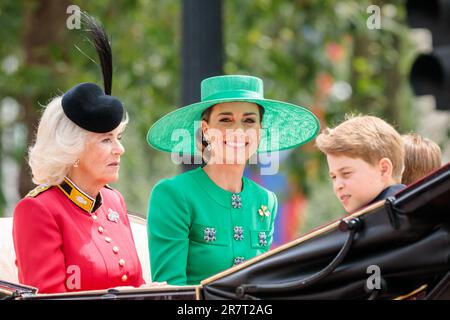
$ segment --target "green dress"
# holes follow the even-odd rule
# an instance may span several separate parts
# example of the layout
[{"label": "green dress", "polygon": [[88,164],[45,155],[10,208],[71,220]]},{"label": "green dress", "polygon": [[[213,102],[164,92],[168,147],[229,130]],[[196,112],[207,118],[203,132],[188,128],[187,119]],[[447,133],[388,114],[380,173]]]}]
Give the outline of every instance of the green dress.
[{"label": "green dress", "polygon": [[173,285],[194,285],[206,278],[269,250],[273,238],[274,222],[277,211],[277,196],[244,176],[242,193],[234,194],[219,187],[212,181],[201,167],[171,178],[162,180],[155,185],[150,198],[147,223],[151,268],[153,281],[165,281]]}]

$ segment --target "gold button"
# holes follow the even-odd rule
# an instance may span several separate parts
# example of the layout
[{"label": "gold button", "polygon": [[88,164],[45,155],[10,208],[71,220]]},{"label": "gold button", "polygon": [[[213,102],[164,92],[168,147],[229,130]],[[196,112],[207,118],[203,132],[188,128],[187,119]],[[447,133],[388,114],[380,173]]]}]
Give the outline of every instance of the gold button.
[{"label": "gold button", "polygon": [[119,251],[119,247],[115,246],[113,248],[113,252],[117,254]]},{"label": "gold button", "polygon": [[105,237],[105,241],[108,243],[112,242],[111,241],[111,238],[109,237]]},{"label": "gold button", "polygon": [[127,275],[123,275],[121,279],[123,282],[127,281],[128,279]]},{"label": "gold button", "polygon": [[101,226],[98,227],[98,232],[101,233],[105,232],[104,231],[104,228]]},{"label": "gold button", "polygon": [[125,260],[124,259],[120,259],[119,262],[119,264],[122,268],[125,264]]}]

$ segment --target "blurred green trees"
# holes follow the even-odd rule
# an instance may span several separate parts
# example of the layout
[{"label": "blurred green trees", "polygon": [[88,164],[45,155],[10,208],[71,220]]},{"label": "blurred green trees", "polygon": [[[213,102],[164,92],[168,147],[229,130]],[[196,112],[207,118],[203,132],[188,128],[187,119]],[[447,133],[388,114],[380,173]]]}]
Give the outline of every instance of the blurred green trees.
[{"label": "blurred green trees", "polygon": [[[336,124],[349,112],[368,113],[383,117],[403,131],[415,128],[410,108],[411,98],[407,77],[414,51],[408,37],[409,31],[405,23],[404,1],[312,0],[286,1],[266,0],[238,1],[224,0],[225,73],[251,74],[264,79],[266,97],[288,101],[306,106],[320,117],[323,126]],[[180,169],[170,161],[170,156],[151,149],[145,142],[146,133],[150,125],[161,116],[180,105],[180,54],[181,2],[176,0],[156,1],[123,1],[73,1],[83,10],[96,17],[111,35],[114,61],[113,93],[123,101],[129,113],[130,121],[123,141],[126,149],[121,170],[121,180],[116,186],[125,196],[129,210],[145,215],[149,193],[156,180],[174,174]],[[27,67],[23,33],[27,25],[27,18],[39,4],[51,5],[52,0],[10,1],[0,3],[0,64],[0,101],[8,96],[20,101],[21,96],[32,97],[32,106],[36,112],[53,97],[62,93],[75,84],[84,81],[101,82],[100,69],[74,46],[96,61],[95,53],[81,32],[67,29],[63,18],[56,28],[61,37],[54,40],[44,51],[48,63],[43,66]],[[325,161],[311,143],[291,153],[280,169],[309,197],[308,218],[303,231],[343,214],[332,193]],[[26,147],[30,142],[25,132],[11,149],[0,151],[14,157],[17,162],[24,158]],[[370,30],[366,24],[368,17],[367,7],[374,4],[381,8],[381,29]],[[17,61],[18,67],[12,71],[5,67],[5,62]],[[26,121],[23,109],[17,121]],[[64,17],[68,16],[65,11],[59,13]],[[43,26],[50,21],[39,21]],[[21,167],[28,174],[28,167]],[[0,214],[2,204],[0,191]],[[35,126],[25,128],[33,130]]]},{"label": "blurred green trees", "polygon": [[[226,12],[226,73],[243,73],[255,74],[263,78],[267,97],[289,101],[309,107],[322,120],[322,127],[333,126],[342,121],[346,113],[362,113],[375,115],[383,118],[402,131],[411,130],[414,125],[411,109],[411,94],[407,77],[415,51],[409,37],[410,30],[405,23],[404,1],[280,1],[260,0],[248,2],[227,1]],[[293,185],[298,185],[308,198],[308,208],[306,214],[306,222],[301,231],[305,231],[338,217],[345,213],[332,192],[325,159],[310,143],[304,147],[294,150],[282,170],[288,174]],[[366,23],[371,14],[366,9],[371,5],[377,5],[381,10],[381,29],[370,30]]]}]

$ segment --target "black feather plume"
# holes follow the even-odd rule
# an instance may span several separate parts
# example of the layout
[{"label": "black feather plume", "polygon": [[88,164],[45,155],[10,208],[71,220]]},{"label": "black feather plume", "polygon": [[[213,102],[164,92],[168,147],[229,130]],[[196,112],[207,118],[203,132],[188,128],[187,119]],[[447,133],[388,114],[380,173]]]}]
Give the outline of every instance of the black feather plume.
[{"label": "black feather plume", "polygon": [[110,45],[109,39],[105,31],[99,23],[97,23],[95,19],[85,13],[82,13],[82,18],[83,22],[86,26],[86,30],[89,34],[94,46],[96,50],[100,61],[102,72],[104,84],[104,93],[111,96],[112,84],[113,67],[112,62],[112,51]]}]

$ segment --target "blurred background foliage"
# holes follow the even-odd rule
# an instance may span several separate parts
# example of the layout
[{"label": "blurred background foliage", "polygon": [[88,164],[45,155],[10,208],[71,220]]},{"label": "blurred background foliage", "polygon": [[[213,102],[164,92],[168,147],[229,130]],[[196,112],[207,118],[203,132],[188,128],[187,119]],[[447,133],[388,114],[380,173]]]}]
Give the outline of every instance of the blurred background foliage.
[{"label": "blurred background foliage", "polygon": [[[21,1],[7,0],[0,3],[0,103],[2,107],[0,158],[3,168],[13,168],[15,162],[20,171],[5,169],[1,171],[0,214],[11,215],[15,202],[7,203],[4,199],[22,196],[33,187],[25,159],[27,146],[31,143],[39,114],[51,98],[64,92],[75,84],[85,81],[101,83],[100,68],[85,56],[97,59],[83,32],[66,29],[67,6],[74,3],[100,21],[111,36],[114,60],[113,95],[120,97],[128,110],[130,121],[123,140],[126,150],[122,164],[120,181],[116,186],[126,198],[128,209],[145,217],[150,190],[159,179],[178,173],[181,169],[172,163],[169,155],[151,149],[145,142],[146,131],[159,117],[180,105],[181,77],[181,0],[149,1],[65,1],[39,0]],[[264,0],[242,1],[224,0],[224,41],[225,59],[224,70],[226,74],[250,74],[264,79],[265,97],[287,101],[308,107],[320,118],[323,127],[336,124],[343,120],[346,113],[372,114],[386,119],[402,132],[415,130],[417,119],[412,111],[412,96],[408,81],[409,68],[416,53],[405,20],[404,1],[327,0],[319,1],[308,0],[288,1]],[[299,213],[298,234],[344,214],[331,189],[325,158],[310,143],[289,153],[279,169],[288,177],[289,188],[302,193],[307,201],[306,209]],[[381,29],[370,30],[367,26],[368,6],[374,4],[381,8]],[[21,181],[16,185],[7,183],[9,177]],[[277,194],[281,200],[287,195]]]}]

